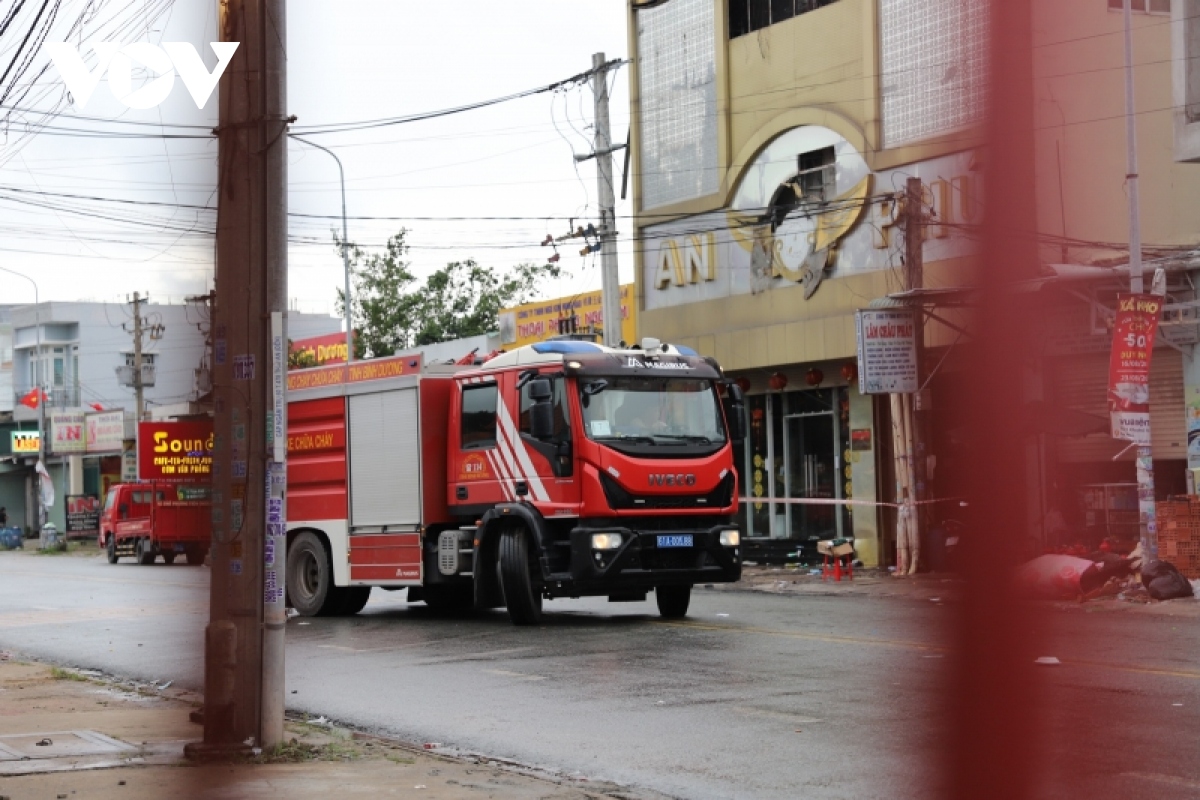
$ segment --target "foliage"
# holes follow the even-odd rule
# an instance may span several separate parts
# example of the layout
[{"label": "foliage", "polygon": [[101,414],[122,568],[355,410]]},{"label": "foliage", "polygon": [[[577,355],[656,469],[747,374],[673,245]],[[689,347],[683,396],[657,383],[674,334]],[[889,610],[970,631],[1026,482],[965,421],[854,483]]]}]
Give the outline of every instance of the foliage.
[{"label": "foliage", "polygon": [[[356,246],[349,247],[353,289],[352,313],[357,334],[355,342],[356,358],[392,355],[399,350],[484,334],[498,329],[498,313],[501,308],[527,302],[535,293],[540,281],[560,276],[559,266],[523,263],[506,272],[490,269],[471,259],[449,263],[420,282],[413,274],[407,261],[407,230],[401,230],[390,238],[383,252],[368,253]],[[339,290],[337,303],[340,314],[344,314],[344,293]],[[340,249],[341,241],[335,231],[334,238]]]},{"label": "foliage", "polygon": [[51,679],[84,682],[88,681],[88,678],[76,672],[56,667],[51,667],[50,672]]},{"label": "foliage", "polygon": [[311,350],[295,350],[293,341],[289,338],[288,343],[288,369],[304,369],[322,365]]}]

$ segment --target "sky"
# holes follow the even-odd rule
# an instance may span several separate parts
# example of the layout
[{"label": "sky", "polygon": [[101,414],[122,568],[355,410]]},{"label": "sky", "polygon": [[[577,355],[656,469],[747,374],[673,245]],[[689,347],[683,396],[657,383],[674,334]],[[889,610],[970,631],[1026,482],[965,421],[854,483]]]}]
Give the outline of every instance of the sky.
[{"label": "sky", "polygon": [[[179,301],[212,288],[212,228],[217,147],[205,132],[216,123],[217,94],[199,111],[179,80],[159,108],[135,112],[118,103],[103,79],[84,108],[66,96],[56,68],[50,65],[21,100],[0,143],[0,266],[33,277],[43,300],[123,301],[136,290],[156,301]],[[572,155],[591,152],[593,103],[591,87],[584,85],[427,121],[311,138],[338,153],[345,170],[350,240],[368,249],[380,247],[399,229],[408,228],[412,269],[419,276],[464,258],[501,271],[521,262],[544,263],[552,248],[539,245],[546,235],[567,233],[570,217],[585,225],[598,216],[595,160],[576,163]],[[288,0],[288,107],[298,127],[393,117],[459,106],[550,84],[589,69],[596,51],[610,59],[628,57],[625,9],[621,0],[529,0],[504,4],[476,0],[436,4],[411,0]],[[289,202],[290,222],[289,293],[293,309],[331,315],[344,272],[330,229],[341,226],[338,170],[331,156],[293,140],[289,143]],[[204,43],[215,40],[216,0],[149,0],[136,4],[104,0],[84,29],[93,41],[193,41],[211,70],[217,60]],[[560,244],[564,276],[540,287],[543,298],[600,288],[599,255],[579,256],[580,241]],[[610,76],[612,139],[624,143],[628,128],[628,67]],[[29,282],[0,271],[0,303],[32,301]],[[47,41],[63,41],[67,24],[85,7],[84,0],[61,0],[60,21]],[[633,279],[631,247],[626,240],[618,247],[622,283]],[[627,240],[630,204],[617,198],[618,230]],[[0,42],[0,66],[16,46],[10,31]],[[622,151],[613,158],[618,183],[624,161]],[[112,139],[113,132],[138,135]]]}]

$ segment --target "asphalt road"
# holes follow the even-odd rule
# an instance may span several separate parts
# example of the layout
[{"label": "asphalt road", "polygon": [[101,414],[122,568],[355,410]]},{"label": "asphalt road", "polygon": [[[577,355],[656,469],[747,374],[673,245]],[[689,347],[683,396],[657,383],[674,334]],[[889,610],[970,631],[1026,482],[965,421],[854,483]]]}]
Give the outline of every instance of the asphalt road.
[{"label": "asphalt road", "polygon": [[[652,603],[614,604],[591,600],[548,602],[545,626],[515,629],[501,611],[473,619],[441,619],[398,593],[376,591],[364,612],[352,619],[291,619],[288,631],[288,707],[386,733],[689,798],[921,798],[933,796],[948,660],[952,654],[939,639],[948,606],[893,597],[808,595],[799,597],[724,591],[696,591],[688,621],[660,622]],[[1065,664],[1043,671],[1044,729],[1042,796],[1171,800],[1200,794],[1200,672],[1195,663],[1200,621],[1118,613],[1056,615],[1055,634],[1043,645]],[[102,559],[0,553],[0,647],[45,660],[202,688],[202,633],[207,613],[207,568],[106,565]]]}]

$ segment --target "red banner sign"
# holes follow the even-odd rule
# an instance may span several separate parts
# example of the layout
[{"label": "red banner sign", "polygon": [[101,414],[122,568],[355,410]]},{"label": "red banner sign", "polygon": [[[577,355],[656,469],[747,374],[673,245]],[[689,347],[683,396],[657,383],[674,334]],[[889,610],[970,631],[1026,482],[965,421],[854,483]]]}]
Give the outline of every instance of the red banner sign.
[{"label": "red banner sign", "polygon": [[208,482],[211,478],[213,443],[213,420],[201,421],[171,422],[140,422],[138,429],[138,477],[142,480],[156,480],[194,483]]},{"label": "red banner sign", "polygon": [[293,340],[291,346],[291,353],[304,355],[311,359],[311,363],[317,366],[321,366],[345,363],[347,351],[346,338],[345,333],[335,333],[326,335]]},{"label": "red banner sign", "polygon": [[1155,295],[1120,294],[1118,300],[1110,362],[1108,392],[1112,437],[1148,446],[1151,441],[1150,427],[1149,384],[1151,357],[1163,302],[1162,297]]},{"label": "red banner sign", "polygon": [[297,391],[343,384],[384,379],[416,374],[422,370],[422,355],[413,355],[355,361],[350,364],[291,371],[287,376],[287,391]]}]

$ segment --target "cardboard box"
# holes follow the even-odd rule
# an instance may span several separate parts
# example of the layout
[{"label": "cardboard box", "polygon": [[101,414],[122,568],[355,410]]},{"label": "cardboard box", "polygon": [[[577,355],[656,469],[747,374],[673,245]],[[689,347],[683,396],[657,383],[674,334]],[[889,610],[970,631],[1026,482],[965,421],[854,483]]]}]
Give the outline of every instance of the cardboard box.
[{"label": "cardboard box", "polygon": [[826,540],[818,542],[817,547],[818,553],[823,555],[842,556],[854,554],[854,549],[851,542],[844,540]]}]

